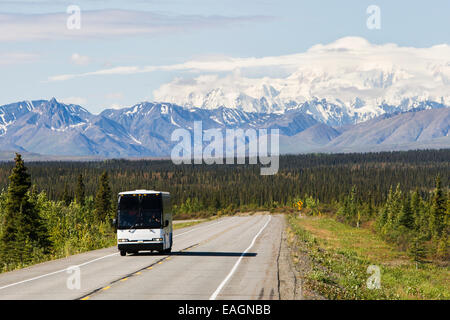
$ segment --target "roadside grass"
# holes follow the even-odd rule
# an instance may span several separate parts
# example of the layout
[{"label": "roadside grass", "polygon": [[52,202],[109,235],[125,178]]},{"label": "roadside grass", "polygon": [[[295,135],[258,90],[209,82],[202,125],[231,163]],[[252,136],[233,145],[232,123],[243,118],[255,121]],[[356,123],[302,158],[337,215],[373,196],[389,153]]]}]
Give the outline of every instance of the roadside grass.
[{"label": "roadside grass", "polygon": [[[83,243],[90,244],[88,245],[84,245],[80,247],[78,241],[77,243],[69,242],[66,243],[64,249],[60,252],[53,254],[45,255],[36,257],[34,260],[28,263],[17,264],[13,266],[5,266],[4,268],[0,268],[0,274],[7,272],[25,268],[41,263],[63,258],[82,253],[94,250],[117,246],[117,241],[116,232],[106,232],[94,235],[88,235],[89,239],[81,239]],[[196,225],[205,222],[216,219],[216,216],[209,218],[178,223],[173,223],[173,229],[179,229]],[[95,241],[91,238],[95,236]]]},{"label": "roadside grass", "polygon": [[[436,265],[430,262],[416,266],[406,254],[389,245],[368,229],[356,228],[340,223],[331,218],[305,217],[300,217],[288,215],[288,232],[295,238],[297,250],[304,254],[308,255],[311,266],[305,277],[305,285],[329,299],[450,299],[450,268]],[[381,273],[381,289],[368,289],[367,284],[368,279],[373,274],[367,270],[370,265],[379,266]]]}]

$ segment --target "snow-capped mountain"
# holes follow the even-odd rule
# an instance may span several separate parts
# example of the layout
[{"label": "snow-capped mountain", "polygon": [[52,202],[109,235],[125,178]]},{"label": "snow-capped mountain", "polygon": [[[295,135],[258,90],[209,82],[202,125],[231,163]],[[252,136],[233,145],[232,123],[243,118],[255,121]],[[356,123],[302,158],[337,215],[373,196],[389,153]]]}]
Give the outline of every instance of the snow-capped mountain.
[{"label": "snow-capped mountain", "polygon": [[282,134],[291,135],[301,131],[317,123],[314,118],[298,110],[293,111],[282,114],[252,113],[234,109],[230,109],[222,107],[217,109],[209,110],[197,108],[186,109],[177,105],[166,103],[154,103],[144,102],[131,107],[118,110],[114,109],[108,109],[102,112],[101,115],[117,122],[137,137],[152,135],[156,133],[160,135],[169,136],[174,129],[179,128],[192,129],[194,121],[202,121],[202,125],[205,130],[213,128],[240,128],[244,129],[249,128],[278,128]]},{"label": "snow-capped mountain", "polygon": [[[195,121],[202,121],[203,130],[221,129],[224,135],[226,129],[246,128],[263,129],[280,129],[280,153],[362,151],[425,148],[449,148],[450,108],[438,108],[430,103],[416,106],[415,111],[390,113],[391,109],[387,106],[382,106],[386,113],[374,119],[354,125],[336,128],[318,121],[301,108],[291,108],[282,114],[272,113],[251,113],[240,110],[221,107],[216,109],[186,108],[168,103],[157,103],[143,102],[121,110],[107,109],[98,115],[94,115],[78,105],[69,105],[52,100],[26,101],[0,106],[0,151],[18,151],[55,156],[140,157],[144,156],[163,157],[169,156],[173,147],[177,142],[171,142],[171,135],[174,130],[181,128],[192,132]],[[422,110],[432,106],[432,110]],[[322,100],[316,104],[325,104]]]},{"label": "snow-capped mountain", "polygon": [[336,129],[322,123],[313,126],[293,136],[280,136],[280,153],[294,153],[322,152],[331,153],[388,151],[422,149],[431,149],[450,148],[450,108],[429,110],[414,111],[392,114],[386,114],[359,124],[346,126]]},{"label": "snow-capped mountain", "polygon": [[237,110],[222,108],[213,110],[193,109],[188,109],[172,104],[143,102],[128,108],[118,110],[114,109],[106,109],[99,115],[94,115],[78,105],[68,105],[53,100],[25,101],[11,104],[0,107],[0,150],[17,150],[52,155],[100,155],[108,157],[147,156],[169,156],[175,142],[171,142],[171,134],[176,129],[181,128],[192,131],[195,121],[201,121],[204,130],[211,129],[246,128],[279,128],[281,134],[292,135],[318,123],[314,118],[299,111],[286,113],[282,115],[276,114],[249,113]]},{"label": "snow-capped mountain", "polygon": [[117,123],[105,117],[93,115],[80,106],[59,103],[54,98],[50,100],[28,101],[18,102],[0,107],[0,126],[2,130],[0,134],[0,150],[16,150],[55,155],[91,155],[114,156],[124,156],[139,155],[146,152],[151,155],[150,151],[135,143],[127,131]]},{"label": "snow-capped mountain", "polygon": [[[394,44],[375,45],[362,38],[354,37],[347,37],[326,45],[316,45],[304,53],[275,57],[231,59],[214,62],[218,71],[220,66],[225,65],[233,72],[223,75],[207,73],[188,79],[178,78],[162,86],[154,92],[155,99],[172,103],[191,108],[214,109],[224,107],[250,112],[275,113],[282,113],[290,109],[300,109],[320,122],[335,126],[362,122],[386,113],[450,106],[450,45],[439,45],[428,48],[418,48],[400,47]],[[263,77],[250,75],[255,68],[267,68]]]}]

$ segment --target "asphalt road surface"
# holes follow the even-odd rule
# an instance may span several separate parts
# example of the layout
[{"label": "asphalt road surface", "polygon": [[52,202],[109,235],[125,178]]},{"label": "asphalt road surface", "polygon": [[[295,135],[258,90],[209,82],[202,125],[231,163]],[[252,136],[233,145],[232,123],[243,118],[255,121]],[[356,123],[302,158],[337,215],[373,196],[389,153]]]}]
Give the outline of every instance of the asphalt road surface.
[{"label": "asphalt road surface", "polygon": [[47,262],[16,271],[0,274],[0,299],[149,299],[193,299],[197,300],[218,299],[279,299],[279,286],[278,263],[283,225],[283,216],[255,215],[247,216],[226,217],[174,231],[173,251],[168,256],[143,252],[123,257],[118,254],[117,247],[106,248]]}]

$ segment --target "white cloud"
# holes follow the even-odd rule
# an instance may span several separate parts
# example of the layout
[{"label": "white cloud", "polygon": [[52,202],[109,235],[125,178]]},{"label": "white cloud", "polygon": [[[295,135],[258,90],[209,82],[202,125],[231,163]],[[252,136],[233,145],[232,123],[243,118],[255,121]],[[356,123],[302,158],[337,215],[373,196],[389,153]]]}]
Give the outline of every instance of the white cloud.
[{"label": "white cloud", "polygon": [[0,41],[26,41],[41,40],[98,38],[137,35],[153,35],[174,32],[184,32],[188,30],[227,25],[268,19],[268,17],[254,16],[231,17],[219,16],[184,15],[166,15],[149,12],[122,10],[105,10],[85,11],[81,10],[81,28],[71,30],[67,28],[67,19],[71,16],[67,13],[31,14],[0,13]]},{"label": "white cloud", "polygon": [[244,105],[247,111],[258,111],[255,107],[264,96],[268,105],[283,106],[293,101],[299,103],[315,98],[325,99],[348,105],[354,105],[356,97],[364,99],[367,105],[379,105],[385,102],[399,105],[406,99],[412,98],[418,101],[430,99],[450,105],[450,46],[446,44],[438,45],[427,48],[402,47],[392,43],[377,45],[357,37],[345,37],[329,44],[319,44],[302,53],[278,56],[239,58],[218,56],[193,60],[178,64],[157,66],[120,66],[79,74],[54,75],[50,80],[59,81],[80,77],[107,75],[123,75],[161,71],[176,71],[185,73],[154,91],[154,99],[183,105],[210,108],[221,106],[236,107]]},{"label": "white cloud", "polygon": [[279,73],[280,69],[291,73],[303,69],[312,69],[332,72],[357,66],[362,70],[369,70],[374,67],[392,68],[393,66],[404,67],[411,70],[424,67],[424,61],[431,63],[441,63],[449,60],[450,46],[444,44],[426,48],[399,47],[395,44],[374,45],[362,38],[354,37],[346,37],[338,40],[328,45],[319,44],[312,47],[307,52],[280,56],[271,56],[258,58],[254,57],[244,58],[222,57],[188,61],[180,64],[153,66],[122,66],[78,74],[68,74],[53,76],[49,80],[57,81],[68,80],[73,78],[100,75],[119,75],[145,73],[157,71],[186,71],[199,73],[204,72],[250,72],[254,69],[264,69],[266,77],[271,75],[266,73]]},{"label": "white cloud", "polygon": [[91,60],[88,56],[84,56],[77,53],[73,53],[70,59],[70,60],[72,63],[77,65],[84,66],[89,64]]},{"label": "white cloud", "polygon": [[[407,98],[416,101],[432,100],[450,105],[450,46],[445,44],[426,48],[401,47],[395,44],[374,45],[362,38],[347,37],[326,45],[321,44],[312,47],[307,52],[276,57],[248,58],[228,58],[206,63],[191,61],[184,64],[171,66],[180,70],[194,71],[201,73],[192,77],[177,78],[154,91],[155,100],[175,103],[180,105],[213,108],[224,106],[237,108],[242,107],[248,111],[260,111],[262,97],[267,101],[268,111],[280,111],[291,103],[300,103],[316,98],[324,98],[339,105],[353,106],[357,97],[364,100],[365,107],[374,109],[383,103],[401,105]],[[254,76],[255,70],[259,70],[259,76]]]}]

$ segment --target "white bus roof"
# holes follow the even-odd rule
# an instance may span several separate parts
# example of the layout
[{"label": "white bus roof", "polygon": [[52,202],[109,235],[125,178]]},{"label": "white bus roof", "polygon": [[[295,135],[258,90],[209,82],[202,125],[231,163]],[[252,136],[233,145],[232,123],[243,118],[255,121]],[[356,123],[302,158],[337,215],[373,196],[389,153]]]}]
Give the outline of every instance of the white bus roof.
[{"label": "white bus roof", "polygon": [[162,191],[148,190],[133,190],[135,191],[130,191],[120,192],[119,195],[124,195],[141,194],[163,194],[168,195],[171,193]]}]

